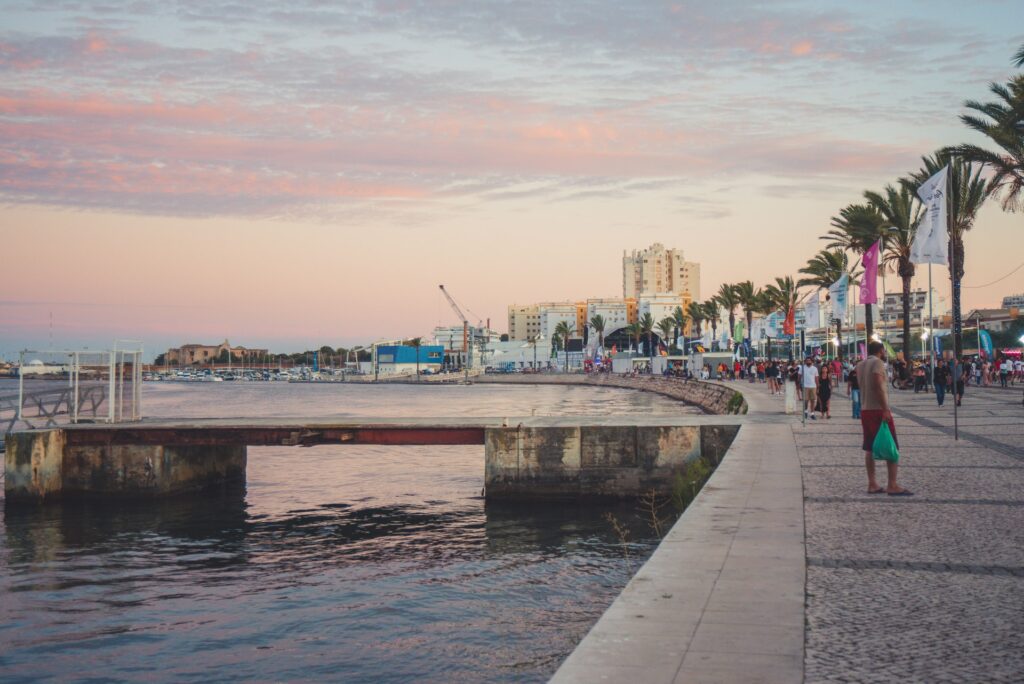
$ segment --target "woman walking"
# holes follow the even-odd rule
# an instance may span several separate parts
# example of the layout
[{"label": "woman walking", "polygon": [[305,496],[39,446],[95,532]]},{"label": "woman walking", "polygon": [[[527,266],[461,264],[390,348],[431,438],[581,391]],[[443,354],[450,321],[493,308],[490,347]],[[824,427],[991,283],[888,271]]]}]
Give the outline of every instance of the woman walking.
[{"label": "woman walking", "polygon": [[785,384],[785,414],[792,414],[796,411],[797,391],[797,387],[799,375],[799,370],[793,361],[790,361],[789,366],[784,369],[783,381]]},{"label": "woman walking", "polygon": [[826,363],[822,365],[819,378],[818,399],[822,418],[830,419],[830,401],[832,389],[832,372],[830,364]]}]

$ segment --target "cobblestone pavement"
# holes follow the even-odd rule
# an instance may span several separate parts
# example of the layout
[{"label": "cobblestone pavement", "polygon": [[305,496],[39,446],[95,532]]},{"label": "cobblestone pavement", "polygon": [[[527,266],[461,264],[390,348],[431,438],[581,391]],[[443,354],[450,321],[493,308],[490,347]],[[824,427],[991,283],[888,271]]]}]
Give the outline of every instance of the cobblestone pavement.
[{"label": "cobblestone pavement", "polygon": [[[1024,414],[1020,387],[1009,390],[969,387],[959,413],[960,441],[953,441],[953,403],[938,408],[933,394],[891,391],[891,397],[901,449],[900,483],[917,494],[906,499],[867,494],[859,422],[852,419],[844,388],[833,393],[833,419],[801,422],[796,416],[792,420],[804,482],[807,560],[805,682],[1024,682]],[[878,464],[880,482],[885,483],[885,464]]]}]

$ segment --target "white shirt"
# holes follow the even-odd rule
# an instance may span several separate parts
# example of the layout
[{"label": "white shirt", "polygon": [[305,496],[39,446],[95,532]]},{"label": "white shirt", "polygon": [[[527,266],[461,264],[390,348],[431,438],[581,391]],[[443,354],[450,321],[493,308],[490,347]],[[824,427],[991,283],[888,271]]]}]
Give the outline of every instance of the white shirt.
[{"label": "white shirt", "polygon": [[1013,363],[1007,359],[1001,365],[1000,371],[1004,372],[1013,372]]},{"label": "white shirt", "polygon": [[816,366],[803,364],[800,368],[802,383],[802,388],[816,388],[819,374],[818,370]]}]

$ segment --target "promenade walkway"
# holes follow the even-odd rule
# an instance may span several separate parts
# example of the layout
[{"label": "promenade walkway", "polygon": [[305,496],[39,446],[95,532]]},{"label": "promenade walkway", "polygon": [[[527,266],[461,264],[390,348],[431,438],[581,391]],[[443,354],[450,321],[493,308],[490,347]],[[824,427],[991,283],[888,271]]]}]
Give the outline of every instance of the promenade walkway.
[{"label": "promenade walkway", "polygon": [[867,495],[859,421],[852,420],[844,387],[834,393],[832,419],[801,422],[799,415],[784,416],[782,396],[770,396],[765,385],[728,382],[745,394],[752,413],[719,469],[652,556],[558,672],[552,681],[707,682],[1020,682],[1024,671],[1024,415],[1020,390],[969,389],[960,412],[961,440],[953,441],[952,403],[937,408],[933,394],[891,393],[901,447],[901,483],[917,493],[913,498]]}]

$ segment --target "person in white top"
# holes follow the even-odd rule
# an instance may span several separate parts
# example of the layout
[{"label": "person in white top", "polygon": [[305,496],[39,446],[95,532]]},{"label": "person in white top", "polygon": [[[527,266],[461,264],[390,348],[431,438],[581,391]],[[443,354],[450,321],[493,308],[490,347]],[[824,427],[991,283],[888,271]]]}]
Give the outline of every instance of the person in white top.
[{"label": "person in white top", "polygon": [[804,414],[805,418],[809,415],[812,420],[816,419],[813,413],[816,405],[817,385],[819,372],[811,357],[807,357],[803,366],[800,367],[800,384],[803,389],[804,409]]},{"label": "person in white top", "polygon": [[1004,388],[1008,387],[1008,380],[1013,372],[1013,362],[1008,357],[1004,357],[999,369],[1000,381],[1000,386]]}]

